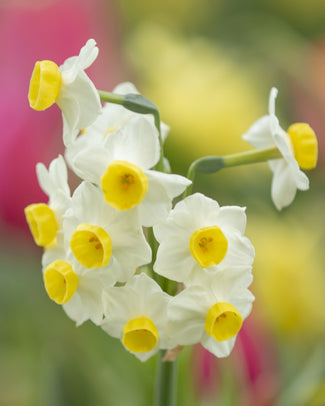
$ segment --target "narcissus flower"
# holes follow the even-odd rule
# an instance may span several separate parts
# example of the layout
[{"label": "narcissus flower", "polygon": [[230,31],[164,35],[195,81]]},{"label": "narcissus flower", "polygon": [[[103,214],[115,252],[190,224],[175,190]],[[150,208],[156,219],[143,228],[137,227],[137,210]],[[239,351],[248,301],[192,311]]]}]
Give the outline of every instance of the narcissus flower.
[{"label": "narcissus flower", "polygon": [[312,169],[316,167],[318,154],[317,139],[314,132],[308,124],[304,123],[296,123],[291,125],[286,132],[280,127],[279,122],[275,114],[275,100],[278,92],[276,88],[272,88],[270,93],[269,104],[269,114],[258,119],[243,136],[243,139],[248,142],[257,149],[262,149],[276,146],[284,157],[268,161],[270,167],[273,173],[271,193],[272,199],[278,210],[291,204],[294,199],[297,189],[306,191],[309,187],[309,178],[298,168],[305,169]]},{"label": "narcissus flower", "polygon": [[37,163],[36,170],[41,189],[49,196],[49,204],[42,203],[32,204],[25,208],[25,215],[32,234],[37,245],[47,247],[55,245],[57,232],[62,228],[62,217],[66,211],[70,206],[71,201],[70,194],[70,190],[67,181],[67,169],[62,155],[52,161],[48,171],[42,163]]},{"label": "narcissus flower", "polygon": [[67,315],[76,322],[77,326],[89,319],[97,325],[102,321],[103,316],[102,293],[103,289],[115,285],[115,279],[113,275],[101,269],[87,269],[79,264],[74,258],[72,254],[63,243],[63,235],[60,231],[59,236],[60,243],[54,248],[45,252],[42,259],[43,269],[43,276],[45,288],[50,298],[58,304],[62,306]]},{"label": "narcissus flower", "polygon": [[164,349],[168,347],[167,338],[165,334],[165,329],[167,321],[167,305],[170,299],[169,295],[163,292],[158,284],[144,273],[139,274],[131,278],[124,287],[116,287],[105,289],[103,296],[105,318],[102,324],[102,328],[110,335],[121,340],[124,347],[142,361],[145,361],[156,353],[160,349]]},{"label": "narcissus flower", "polygon": [[82,266],[89,269],[100,268],[114,275],[115,281],[124,282],[133,275],[137,267],[151,262],[151,249],[144,236],[142,229],[139,225],[137,216],[133,212],[121,213],[107,205],[99,188],[84,181],[75,191],[72,197],[70,210],[66,214],[63,224],[63,228],[66,245],[70,247],[75,258]]},{"label": "narcissus flower", "polygon": [[111,134],[101,144],[84,149],[75,155],[68,161],[80,177],[101,187],[106,203],[115,209],[124,212],[132,209],[138,213],[140,224],[149,227],[166,217],[172,206],[172,199],[182,193],[191,182],[187,178],[177,175],[164,173],[152,170],[160,158],[160,149],[157,130],[152,123],[142,116],[131,117],[126,125]]},{"label": "narcissus flower", "polygon": [[243,321],[249,314],[251,310],[254,297],[247,288],[250,284],[252,280],[252,275],[249,269],[240,274],[234,275],[226,273],[219,273],[214,276],[206,286],[191,286],[186,289],[171,299],[168,308],[168,317],[169,323],[167,329],[167,334],[173,338],[179,345],[191,345],[199,342],[217,357],[224,357],[229,355],[234,345],[236,337],[242,325]]},{"label": "narcissus flower", "polygon": [[65,145],[69,145],[77,135],[79,131],[94,122],[101,110],[101,105],[99,95],[94,85],[84,71],[87,68],[93,63],[98,54],[98,49],[94,40],[90,39],[80,51],[78,56],[70,57],[59,67],[52,61],[45,60],[36,62],[31,78],[28,97],[30,105],[34,110],[45,110],[56,102],[62,110],[63,120],[63,138]]},{"label": "narcissus flower", "polygon": [[236,272],[252,265],[254,258],[254,249],[248,238],[244,236],[246,221],[245,209],[237,206],[228,206],[220,207],[217,202],[199,193],[196,193],[179,202],[169,214],[166,220],[154,226],[154,234],[160,244],[158,250],[154,270],[158,273],[172,280],[185,283],[187,285],[204,283],[203,281],[211,275],[220,272]]}]

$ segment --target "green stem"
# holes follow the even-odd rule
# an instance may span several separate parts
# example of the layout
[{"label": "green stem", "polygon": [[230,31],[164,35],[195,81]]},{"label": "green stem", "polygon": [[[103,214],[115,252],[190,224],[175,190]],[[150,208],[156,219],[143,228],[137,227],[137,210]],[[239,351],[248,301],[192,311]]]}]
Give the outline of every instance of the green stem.
[{"label": "green stem", "polygon": [[168,362],[161,362],[166,352],[161,350],[159,353],[157,364],[156,379],[154,406],[176,406],[177,388],[177,361]]},{"label": "green stem", "polygon": [[187,176],[192,182],[192,184],[188,186],[183,195],[183,199],[191,194],[196,174],[198,172],[207,174],[211,174],[216,172],[224,168],[267,161],[268,160],[277,159],[283,157],[277,147],[265,148],[267,149],[256,150],[225,156],[226,157],[211,156],[200,158],[193,162],[190,166],[188,171]]},{"label": "green stem", "polygon": [[262,162],[273,159],[281,158],[282,156],[280,152],[277,147],[273,147],[265,149],[256,150],[235,154],[230,155],[223,157],[223,168],[254,163]]},{"label": "green stem", "polygon": [[123,95],[115,94],[110,92],[102,91],[98,90],[98,91],[101,101],[110,103],[123,105],[124,101],[124,99]]}]

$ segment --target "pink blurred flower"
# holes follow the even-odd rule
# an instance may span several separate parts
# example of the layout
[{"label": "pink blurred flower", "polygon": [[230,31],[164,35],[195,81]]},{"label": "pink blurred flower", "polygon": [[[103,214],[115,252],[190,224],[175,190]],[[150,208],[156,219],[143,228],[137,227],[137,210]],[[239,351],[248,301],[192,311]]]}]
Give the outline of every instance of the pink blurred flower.
[{"label": "pink blurred flower", "polygon": [[224,395],[223,391],[228,389],[222,387],[224,381],[223,376],[225,366],[227,375],[231,370],[233,381],[229,390],[236,388],[236,398],[239,406],[271,406],[279,388],[278,375],[279,367],[277,361],[277,355],[273,343],[265,329],[260,323],[257,324],[251,316],[245,322],[244,326],[239,333],[236,342],[234,349],[229,358],[219,359],[199,345],[194,347],[192,355],[192,364],[194,391],[198,399],[211,402]]},{"label": "pink blurred flower", "polygon": [[0,33],[1,62],[0,69],[0,118],[1,126],[0,139],[1,143],[0,154],[0,217],[8,224],[26,228],[23,210],[30,203],[47,200],[38,186],[35,171],[36,162],[42,161],[47,165],[54,157],[63,152],[61,112],[56,106],[42,112],[33,111],[29,106],[27,97],[30,77],[36,60],[50,59],[60,65],[67,57],[76,55],[89,38],[94,38],[100,50],[99,57],[94,65],[87,72],[97,87],[108,90],[121,80],[118,45],[114,23],[114,12],[106,1],[104,10],[101,0],[58,0],[43,2],[8,2],[0,7],[1,18]]},{"label": "pink blurred flower", "polygon": [[271,337],[265,326],[263,326],[260,322],[256,322],[256,318],[250,316],[246,321],[238,336],[235,349],[232,360],[234,368],[239,384],[240,402],[240,406],[270,406],[272,405],[279,389],[279,372],[278,355]]},{"label": "pink blurred flower", "polygon": [[217,397],[220,375],[218,369],[218,365],[217,358],[213,354],[208,351],[200,344],[193,347],[192,358],[192,365],[193,377],[194,391],[196,395],[199,399],[208,401],[213,399]]}]

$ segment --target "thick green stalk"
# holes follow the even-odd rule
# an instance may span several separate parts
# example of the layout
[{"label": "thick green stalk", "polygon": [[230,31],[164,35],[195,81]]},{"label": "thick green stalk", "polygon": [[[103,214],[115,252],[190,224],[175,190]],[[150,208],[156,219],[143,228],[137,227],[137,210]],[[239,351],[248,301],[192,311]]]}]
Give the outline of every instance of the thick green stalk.
[{"label": "thick green stalk", "polygon": [[176,406],[177,390],[177,360],[170,362],[171,361],[164,362],[162,361],[166,351],[161,350],[159,354],[157,362],[156,379],[155,393],[154,402],[154,406]]}]

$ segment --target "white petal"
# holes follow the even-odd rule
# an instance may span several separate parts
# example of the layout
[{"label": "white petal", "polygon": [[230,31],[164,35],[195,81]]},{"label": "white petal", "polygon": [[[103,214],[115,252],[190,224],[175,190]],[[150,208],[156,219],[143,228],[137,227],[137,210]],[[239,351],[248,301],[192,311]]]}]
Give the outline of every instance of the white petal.
[{"label": "white petal", "polygon": [[132,289],[138,293],[139,297],[143,298],[144,297],[148,297],[154,293],[161,292],[162,292],[161,287],[151,278],[145,274],[141,273],[142,274],[136,275],[127,283],[128,288]]},{"label": "white petal", "polygon": [[244,234],[246,226],[246,220],[247,220],[245,212],[246,208],[235,206],[224,206],[220,208],[218,216],[218,221],[216,224],[222,228],[225,227],[234,229],[238,231],[242,234]]},{"label": "white petal", "polygon": [[201,342],[204,347],[213,354],[217,357],[220,358],[226,357],[229,355],[233,348],[235,343],[236,337],[230,339],[225,341],[219,342],[215,340],[205,332],[204,333]]},{"label": "white petal", "polygon": [[270,92],[269,99],[269,114],[271,115],[275,115],[275,103],[278,92],[277,88],[273,87],[272,87]]},{"label": "white petal", "polygon": [[80,52],[78,56],[73,56],[65,60],[64,64],[60,66],[60,70],[62,74],[62,82],[66,85],[68,85],[75,81],[76,78],[79,73],[90,66],[96,58],[98,54],[98,48],[95,46],[96,42],[92,39],[87,41],[85,46],[81,48]]},{"label": "white petal", "polygon": [[196,269],[198,265],[191,255],[187,245],[174,244],[171,240],[169,244],[168,242],[161,243],[158,249],[156,260],[154,265],[154,269],[157,273],[170,279],[179,282],[188,282],[189,275]]},{"label": "white petal", "polygon": [[[48,171],[42,163],[38,163],[36,166],[36,171],[38,179],[40,186],[45,193],[49,196],[49,204],[53,210],[65,211],[69,203],[70,191],[67,180],[67,171],[65,163],[63,158],[60,154],[58,157],[51,162]],[[57,214],[61,215],[64,213],[59,213]]]},{"label": "white petal", "polygon": [[205,289],[203,288],[193,286],[188,288],[173,298],[171,300],[168,307],[168,318],[170,321],[167,330],[167,334],[173,337],[176,342],[181,345],[189,345],[194,344],[200,341],[204,330],[206,316],[209,308],[209,304],[206,300]]},{"label": "white petal", "polygon": [[85,73],[80,71],[73,82],[67,85],[62,85],[60,91],[57,101],[56,101],[62,111],[64,118],[63,139],[66,146],[70,144],[75,138],[76,134],[76,130],[80,130],[93,123],[101,111],[101,105],[99,95],[94,85]]},{"label": "white petal", "polygon": [[69,317],[73,319],[77,324],[77,326],[81,325],[83,322],[89,319],[97,325],[101,323],[103,316],[103,307],[101,295],[103,284],[100,278],[100,273],[97,269],[93,271],[89,271],[84,274],[79,276],[77,292],[75,294],[63,307]]},{"label": "white petal", "polygon": [[144,362],[146,361],[153,356],[159,351],[159,342],[158,342],[155,348],[152,350],[148,352],[142,353],[136,353],[130,352],[126,347],[126,351],[127,350],[142,362]]},{"label": "white petal", "polygon": [[128,321],[133,318],[134,314],[138,313],[140,309],[137,293],[132,289],[125,286],[123,287],[114,287],[109,289],[105,289],[103,297],[104,305],[104,310],[105,316],[109,319],[120,319],[124,321],[124,325]]},{"label": "white petal", "polygon": [[257,120],[248,130],[245,134],[242,135],[242,138],[253,146],[258,149],[262,149],[267,148],[274,146],[274,142],[272,138],[271,131],[271,119],[269,115],[266,115]]},{"label": "white petal", "polygon": [[105,171],[109,162],[108,161],[109,158],[106,150],[102,148],[98,147],[92,147],[87,150],[81,152],[72,158],[73,159],[69,162],[77,175],[83,179],[96,184],[100,184],[100,178]]},{"label": "white petal", "polygon": [[254,260],[255,252],[254,248],[252,244],[248,238],[242,235],[237,232],[225,233],[228,243],[228,249],[224,259],[217,265],[216,264],[216,269],[222,269],[235,267],[244,268],[251,266]]},{"label": "white petal", "polygon": [[113,93],[120,94],[120,95],[131,94],[139,94],[139,92],[135,86],[135,85],[130,82],[123,82],[119,84],[113,89]]},{"label": "white petal", "polygon": [[62,155],[59,155],[58,158],[54,159],[51,163],[49,167],[49,173],[53,180],[57,188],[61,190],[68,196],[70,196],[70,189],[68,183],[68,178],[67,167],[65,163],[64,159]]},{"label": "white petal", "polygon": [[274,138],[278,147],[280,150],[285,160],[289,166],[296,183],[297,188],[301,190],[307,190],[309,187],[309,181],[307,176],[301,171],[297,162],[294,157],[291,145],[288,134],[280,128],[278,132],[274,134]]},{"label": "white petal", "polygon": [[[235,270],[230,268],[221,273],[216,274],[211,276],[210,283],[205,286],[209,286],[209,294],[213,297],[212,302],[229,302],[237,308],[237,298],[245,298],[246,303],[250,303],[254,300],[251,294],[247,289],[253,281],[253,275],[252,277],[251,267],[240,269]],[[241,308],[237,310],[241,312]],[[233,303],[236,302],[236,305]]]},{"label": "white petal", "polygon": [[123,244],[117,245],[116,239],[114,235],[112,235],[113,245],[113,254],[115,259],[125,268],[130,268],[135,270],[138,267],[147,264],[151,262],[151,249],[149,245],[146,241],[141,231],[130,231],[129,236],[125,236]]},{"label": "white petal", "polygon": [[147,175],[148,181],[148,191],[143,200],[137,207],[139,215],[140,224],[146,227],[150,227],[166,218],[172,207],[172,203],[165,189],[156,179],[152,179],[148,173],[150,171],[145,171],[145,175]]},{"label": "white petal", "polygon": [[112,151],[114,159],[127,161],[139,166],[141,169],[148,169],[154,166],[158,162],[160,154],[160,149],[157,131],[155,127],[147,120],[141,116],[135,116],[129,120],[120,133],[115,132],[108,137],[105,143],[105,148]]},{"label": "white petal", "polygon": [[274,172],[271,189],[271,196],[274,203],[278,210],[291,204],[296,194],[297,189],[295,179],[289,166],[284,159],[280,159],[273,162],[272,167],[273,165]]},{"label": "white petal", "polygon": [[96,41],[93,39],[89,39],[85,45],[85,46],[81,48],[78,59],[78,63],[81,69],[85,69],[87,68],[94,62],[98,55],[99,50],[98,49],[96,45]]},{"label": "white petal", "polygon": [[147,177],[160,183],[164,188],[166,192],[170,199],[172,199],[178,196],[183,193],[187,186],[189,186],[192,182],[185,177],[178,175],[159,172],[153,170],[147,172]]},{"label": "white petal", "polygon": [[44,164],[42,163],[37,163],[36,166],[36,171],[38,179],[39,184],[42,189],[48,196],[50,195],[50,191],[53,189],[54,185]]},{"label": "white petal", "polygon": [[79,326],[89,319],[89,316],[83,305],[80,295],[76,292],[75,294],[67,303],[62,306],[69,318],[76,322],[77,326]]}]

